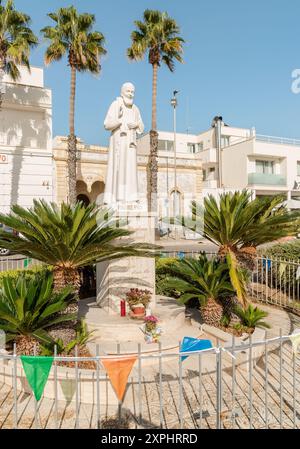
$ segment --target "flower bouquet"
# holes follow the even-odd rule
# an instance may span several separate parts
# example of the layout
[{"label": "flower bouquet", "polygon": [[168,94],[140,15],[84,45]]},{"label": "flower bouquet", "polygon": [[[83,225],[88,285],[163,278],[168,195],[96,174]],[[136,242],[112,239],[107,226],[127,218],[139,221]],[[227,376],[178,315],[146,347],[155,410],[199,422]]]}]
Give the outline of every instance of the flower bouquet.
[{"label": "flower bouquet", "polygon": [[143,331],[145,335],[145,339],[146,343],[157,343],[159,340],[162,332],[161,328],[158,327],[158,318],[152,315],[151,315],[144,317],[144,329]]}]

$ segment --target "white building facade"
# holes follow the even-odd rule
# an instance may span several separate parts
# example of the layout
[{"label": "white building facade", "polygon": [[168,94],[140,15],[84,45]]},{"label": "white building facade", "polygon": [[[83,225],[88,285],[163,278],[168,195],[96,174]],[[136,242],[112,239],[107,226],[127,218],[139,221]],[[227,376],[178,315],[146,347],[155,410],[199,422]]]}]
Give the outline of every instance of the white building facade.
[{"label": "white building facade", "polygon": [[[201,193],[205,196],[210,193],[215,194],[225,191],[241,190],[246,188],[252,192],[253,198],[257,196],[269,196],[281,194],[285,196],[291,208],[300,208],[300,167],[300,140],[258,135],[254,128],[248,129],[235,128],[224,124],[221,117],[216,117],[210,129],[197,135],[176,134],[176,145],[177,161],[188,154],[193,154],[195,159],[199,160],[203,177]],[[174,133],[159,132],[159,153],[174,157]],[[145,135],[141,139],[139,145],[146,150],[149,145],[149,136]]]},{"label": "white building facade", "polygon": [[0,212],[9,213],[11,205],[16,204],[26,207],[31,207],[34,198],[42,198],[51,202],[55,197],[53,190],[53,182],[54,174],[52,152],[52,99],[51,90],[44,88],[43,68],[32,67],[29,74],[26,68],[20,67],[21,77],[16,83],[6,76],[2,87],[4,94],[2,108],[0,112]]},{"label": "white building facade", "polygon": [[[201,162],[198,156],[192,153],[183,153],[179,154],[176,161],[177,177],[177,188],[175,189],[174,177],[175,177],[174,155],[160,150],[158,158],[158,212],[160,217],[172,215],[175,206],[178,213],[182,213],[186,202],[190,205],[190,201],[198,196],[201,190],[202,173],[201,168]],[[100,204],[103,202],[103,195],[105,187],[108,157],[108,148],[94,145],[87,145],[78,138],[77,152],[77,198],[87,204],[94,201]],[[53,152],[55,167],[56,198],[59,203],[67,200],[67,137],[58,136],[54,139]],[[149,149],[148,143],[144,140],[145,146],[139,140],[137,157],[138,173],[138,189],[141,203],[146,207],[147,195],[147,168]],[[176,195],[176,203],[173,196]]]}]

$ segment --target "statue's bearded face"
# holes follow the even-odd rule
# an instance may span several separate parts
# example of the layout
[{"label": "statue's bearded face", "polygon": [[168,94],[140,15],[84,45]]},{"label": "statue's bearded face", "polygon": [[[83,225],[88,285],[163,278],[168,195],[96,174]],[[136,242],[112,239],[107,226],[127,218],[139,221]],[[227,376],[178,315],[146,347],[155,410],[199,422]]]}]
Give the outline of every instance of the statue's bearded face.
[{"label": "statue's bearded face", "polygon": [[133,103],[135,92],[135,88],[131,83],[127,83],[122,86],[121,96],[123,97],[123,98],[126,105],[132,105]]}]

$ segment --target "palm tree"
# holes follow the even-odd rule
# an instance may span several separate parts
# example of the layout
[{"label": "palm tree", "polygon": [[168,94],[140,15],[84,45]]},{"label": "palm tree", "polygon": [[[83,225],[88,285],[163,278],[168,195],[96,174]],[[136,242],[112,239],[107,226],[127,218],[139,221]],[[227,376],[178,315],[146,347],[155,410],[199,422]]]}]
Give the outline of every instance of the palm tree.
[{"label": "palm tree", "polygon": [[53,203],[49,204],[42,200],[34,200],[33,208],[27,209],[13,204],[10,215],[0,214],[0,221],[16,231],[15,235],[0,229],[0,246],[9,249],[14,253],[21,254],[53,266],[55,290],[59,290],[67,285],[73,285],[78,296],[80,281],[79,268],[104,261],[133,256],[152,256],[155,246],[150,244],[136,244],[119,239],[123,237],[129,237],[132,232],[121,227],[122,223],[114,219],[111,211],[97,207],[94,203],[86,207],[80,202],[73,206],[63,203],[59,206]]},{"label": "palm tree", "polygon": [[218,326],[225,310],[222,304],[222,300],[234,295],[234,290],[230,281],[228,265],[217,258],[213,258],[208,261],[206,254],[201,254],[199,259],[190,258],[179,260],[168,266],[171,276],[166,278],[164,282],[166,288],[174,289],[180,293],[180,297],[178,301],[182,304],[185,304],[191,300],[197,299],[200,304],[200,311],[204,323],[214,326]]},{"label": "palm tree", "polygon": [[155,10],[146,9],[143,15],[143,21],[134,21],[137,29],[132,32],[131,37],[131,47],[127,49],[127,54],[130,60],[142,60],[147,52],[148,54],[148,61],[152,66],[153,73],[152,86],[152,121],[150,135],[150,153],[147,171],[148,193],[148,202],[150,211],[157,212],[157,173],[158,169],[157,162],[158,141],[157,124],[157,81],[158,69],[163,62],[172,73],[175,68],[175,60],[183,62],[182,57],[184,40],[179,36],[180,30],[175,20],[169,17],[167,13]]},{"label": "palm tree", "polygon": [[6,334],[6,341],[17,340],[18,353],[33,353],[33,348],[37,342],[45,344],[53,343],[53,338],[46,332],[55,325],[74,320],[75,315],[71,314],[62,314],[67,308],[69,303],[72,299],[71,288],[67,287],[62,290],[58,293],[53,292],[53,276],[48,274],[45,278],[38,275],[30,279],[26,279],[23,275],[16,279],[12,279],[8,277],[4,278],[2,286],[0,289],[0,327]]},{"label": "palm tree", "polygon": [[196,202],[192,202],[192,214],[195,220],[181,218],[181,223],[192,230],[200,230],[204,237],[219,247],[219,255],[227,259],[230,270],[230,275],[232,283],[236,290],[239,301],[245,306],[247,290],[245,284],[247,277],[241,267],[252,269],[258,246],[289,235],[296,235],[299,216],[299,212],[289,212],[283,204],[283,198],[279,196],[271,198],[257,198],[251,202],[251,194],[245,190],[221,194],[218,202],[213,195],[209,195],[204,201],[204,208]]},{"label": "palm tree", "polygon": [[45,63],[49,64],[54,61],[58,61],[67,55],[71,73],[70,105],[69,118],[68,155],[68,180],[69,186],[68,199],[71,205],[76,204],[76,161],[77,141],[75,133],[75,106],[76,84],[76,72],[89,72],[95,74],[100,73],[100,57],[106,54],[104,47],[104,37],[102,33],[97,31],[93,31],[93,26],[95,22],[95,16],[87,13],[79,14],[75,7],[72,6],[67,8],[61,8],[55,13],[49,13],[48,16],[55,22],[55,26],[47,26],[41,30],[44,36],[50,43],[45,54]]},{"label": "palm tree", "polygon": [[[31,20],[29,16],[15,9],[13,0],[7,0],[5,6],[3,6],[3,1],[0,0],[0,84],[5,73],[9,74],[11,78],[15,81],[20,77],[20,73],[18,65],[25,65],[30,72],[30,65],[29,60],[30,50],[37,45],[38,39],[30,28],[29,26]],[[0,109],[3,101],[3,92],[0,88]]]}]

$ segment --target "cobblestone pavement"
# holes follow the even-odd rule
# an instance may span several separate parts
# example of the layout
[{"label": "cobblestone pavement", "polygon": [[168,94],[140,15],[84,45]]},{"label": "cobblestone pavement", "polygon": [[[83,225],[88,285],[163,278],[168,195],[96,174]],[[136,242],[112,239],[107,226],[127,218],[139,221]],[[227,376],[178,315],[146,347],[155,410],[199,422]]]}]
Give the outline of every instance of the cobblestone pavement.
[{"label": "cobblestone pavement", "polygon": [[[282,344],[281,351],[278,342],[269,346],[267,354],[267,371],[265,353],[250,370],[247,362],[238,366],[239,356],[235,360],[224,354],[222,374],[222,386],[220,412],[221,425],[225,428],[266,428],[287,428],[300,427],[299,403],[300,397],[299,391],[300,359],[294,359],[291,344],[287,342]],[[216,355],[202,355],[199,368],[199,355],[190,358],[182,364],[182,383],[177,364],[170,362],[162,364],[162,377],[154,369],[147,372],[147,376],[142,378],[141,389],[135,375],[129,380],[127,392],[121,412],[129,417],[130,427],[135,428],[216,428],[217,424],[216,372],[207,370],[206,365],[206,357],[212,358]],[[55,402],[44,398],[39,402],[37,423],[34,418],[34,401],[30,394],[18,393],[18,428],[25,428],[76,428],[75,403],[58,402],[56,423]],[[0,388],[0,428],[14,428],[14,406],[12,389],[2,384]],[[97,413],[95,405],[79,404],[77,424],[78,428],[97,428]],[[103,421],[107,415],[111,416],[112,412],[102,408],[101,413]]]}]

